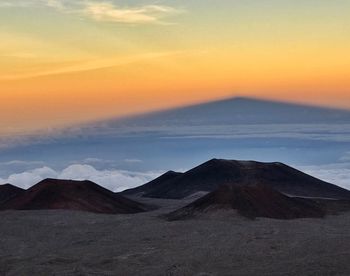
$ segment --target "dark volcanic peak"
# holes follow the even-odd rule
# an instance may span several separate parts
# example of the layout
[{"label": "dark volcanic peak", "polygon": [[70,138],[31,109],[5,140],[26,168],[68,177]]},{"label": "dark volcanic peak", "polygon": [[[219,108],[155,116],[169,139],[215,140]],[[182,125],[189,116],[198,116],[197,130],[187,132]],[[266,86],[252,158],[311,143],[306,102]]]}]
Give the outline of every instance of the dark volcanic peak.
[{"label": "dark volcanic peak", "polygon": [[199,199],[187,206],[171,213],[166,216],[170,220],[175,220],[186,219],[210,212],[228,209],[235,209],[239,214],[249,218],[264,217],[278,219],[315,218],[323,217],[325,213],[320,205],[310,199],[292,198],[282,194],[268,187],[259,185],[255,186],[237,186],[223,185],[217,190]]},{"label": "dark volcanic peak", "polygon": [[112,214],[121,213],[135,213],[145,211],[148,207],[142,204],[116,194],[90,181],[56,180],[58,179],[45,179],[32,187],[26,191],[21,195],[16,197],[9,201],[0,208],[3,210],[7,209],[28,210],[53,209],[61,209],[85,211],[99,213],[108,213]]},{"label": "dark volcanic peak", "polygon": [[2,204],[11,199],[23,193],[25,190],[10,184],[3,184],[5,185],[0,185],[0,204]]},{"label": "dark volcanic peak", "polygon": [[121,194],[125,195],[142,196],[149,193],[153,191],[153,189],[157,189],[160,188],[163,183],[166,183],[173,180],[183,174],[179,172],[169,171],[164,174],[153,180],[144,185],[134,188],[123,191]]},{"label": "dark volcanic peak", "polygon": [[279,162],[269,163],[250,161],[225,160],[219,159],[212,159],[182,174],[174,175],[168,179],[159,178],[135,189],[128,190],[127,194],[132,195],[140,194],[147,197],[178,199],[187,197],[199,192],[212,192],[222,185],[227,184],[235,186],[243,186],[264,185],[291,196],[328,198],[341,199],[350,199],[350,191],[344,189],[313,177]]}]

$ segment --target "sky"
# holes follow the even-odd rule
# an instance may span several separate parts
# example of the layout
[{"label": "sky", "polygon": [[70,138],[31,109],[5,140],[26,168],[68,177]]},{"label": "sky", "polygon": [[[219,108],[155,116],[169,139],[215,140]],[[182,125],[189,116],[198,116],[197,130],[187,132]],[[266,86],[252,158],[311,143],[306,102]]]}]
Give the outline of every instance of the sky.
[{"label": "sky", "polygon": [[346,0],[243,0],[239,1],[215,0],[122,0],[118,1],[62,0],[0,0],[0,134],[22,133],[39,129],[49,129],[76,123],[142,112],[232,96],[250,96],[339,107],[350,108],[350,16],[350,1]]}]

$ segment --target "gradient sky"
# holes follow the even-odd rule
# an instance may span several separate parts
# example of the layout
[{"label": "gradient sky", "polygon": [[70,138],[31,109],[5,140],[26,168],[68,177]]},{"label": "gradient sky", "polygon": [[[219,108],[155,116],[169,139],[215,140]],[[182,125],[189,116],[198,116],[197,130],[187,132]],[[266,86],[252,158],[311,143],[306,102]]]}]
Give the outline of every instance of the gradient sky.
[{"label": "gradient sky", "polygon": [[231,96],[251,96],[350,108],[350,1],[346,0],[231,0],[154,0],[87,1],[81,0],[0,0],[0,123],[1,133],[11,133],[26,130],[43,129],[113,116],[117,116]]}]

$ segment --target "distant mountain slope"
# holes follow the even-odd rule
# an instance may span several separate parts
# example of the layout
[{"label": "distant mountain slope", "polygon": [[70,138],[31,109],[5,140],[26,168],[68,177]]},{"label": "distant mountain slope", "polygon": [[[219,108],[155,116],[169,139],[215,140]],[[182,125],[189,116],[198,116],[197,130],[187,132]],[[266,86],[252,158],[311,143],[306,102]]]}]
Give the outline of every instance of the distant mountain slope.
[{"label": "distant mountain slope", "polygon": [[128,214],[142,212],[147,210],[148,206],[123,197],[112,192],[90,181],[75,181],[67,180],[47,179],[40,182],[24,192],[23,194],[10,200],[0,207],[3,210],[9,209],[22,210],[58,209],[77,210],[99,213],[122,214]]},{"label": "distant mountain slope", "polygon": [[151,193],[156,189],[159,189],[164,183],[166,186],[166,183],[173,180],[178,177],[182,175],[182,173],[171,171],[169,171],[164,174],[153,180],[144,185],[134,188],[123,191],[121,194],[128,195],[138,196],[142,196],[146,194]]},{"label": "distant mountain slope", "polygon": [[[217,124],[221,125],[232,124],[287,124],[342,123],[350,123],[350,111],[346,110],[336,109],[282,102],[248,98],[235,97],[227,99],[173,109],[141,115],[122,120],[125,124],[138,126],[139,125],[149,126],[170,125],[174,126],[189,125],[208,125]],[[117,125],[121,120],[117,120],[113,122]],[[114,125],[111,120],[110,125]]]},{"label": "distant mountain slope", "polygon": [[11,199],[23,193],[24,193],[25,190],[18,187],[14,186],[10,184],[3,184],[5,185],[0,185],[0,204],[2,204]]},{"label": "distant mountain slope", "polygon": [[296,198],[289,197],[265,186],[260,185],[252,186],[241,186],[223,185],[216,190],[188,205],[167,215],[168,220],[178,220],[191,218],[203,214],[228,209],[233,209],[243,216],[250,218],[263,217],[279,219],[289,219],[313,217],[323,217],[325,213],[320,205],[313,201],[308,199]]},{"label": "distant mountain slope", "polygon": [[243,161],[212,159],[182,174],[172,174],[174,177],[167,178],[163,176],[138,188],[128,190],[123,193],[130,195],[141,194],[145,197],[180,199],[202,191],[211,192],[215,190],[221,185],[228,184],[235,186],[241,186],[264,185],[272,188],[278,191],[289,195],[303,197],[314,197],[344,199],[350,199],[350,191],[320,180],[310,176],[286,165],[281,163],[266,163],[251,161]]}]

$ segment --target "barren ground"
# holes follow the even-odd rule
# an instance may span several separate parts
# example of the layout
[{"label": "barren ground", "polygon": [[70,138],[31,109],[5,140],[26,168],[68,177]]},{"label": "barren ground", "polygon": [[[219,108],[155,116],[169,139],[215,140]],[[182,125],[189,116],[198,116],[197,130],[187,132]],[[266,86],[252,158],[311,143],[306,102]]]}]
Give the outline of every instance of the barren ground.
[{"label": "barren ground", "polygon": [[217,213],[208,217],[200,217],[193,220],[169,222],[159,218],[160,214],[169,212],[185,203],[180,201],[146,199],[144,201],[168,206],[156,211],[132,215],[101,215],[89,213],[65,211],[10,211],[0,212],[0,275],[11,275],[15,276],[40,275],[173,275],[286,275],[350,275],[350,212],[335,216],[329,216],[324,219],[302,219],[286,221],[267,219],[248,220],[238,216],[231,211]]}]

